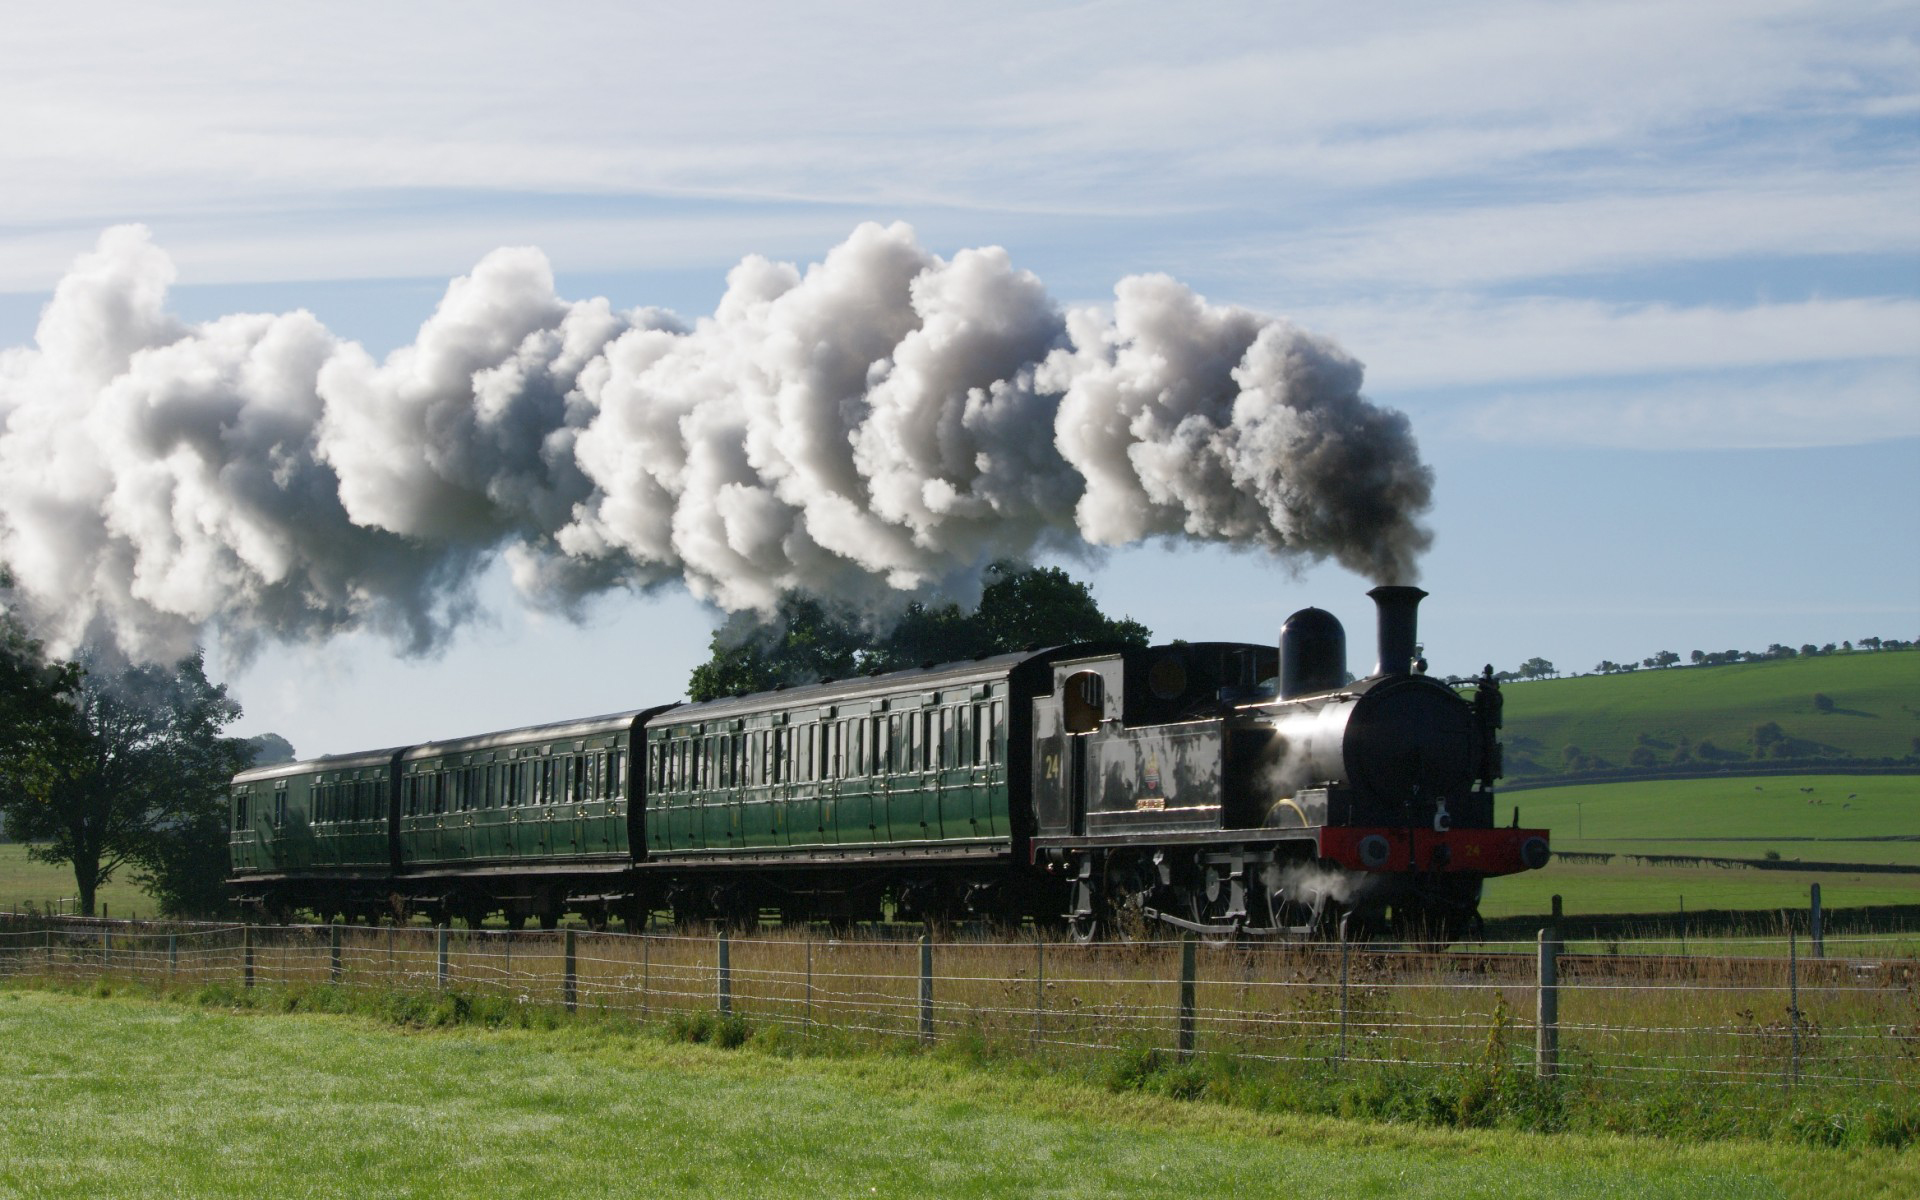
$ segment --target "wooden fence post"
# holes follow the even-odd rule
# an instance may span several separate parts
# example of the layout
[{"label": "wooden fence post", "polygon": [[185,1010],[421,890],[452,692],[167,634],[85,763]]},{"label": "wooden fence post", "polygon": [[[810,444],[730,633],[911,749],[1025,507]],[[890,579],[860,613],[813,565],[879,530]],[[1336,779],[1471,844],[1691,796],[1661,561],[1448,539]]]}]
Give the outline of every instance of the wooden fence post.
[{"label": "wooden fence post", "polygon": [[437,958],[437,985],[440,990],[444,990],[448,987],[449,971],[449,927],[444,924],[436,926]]},{"label": "wooden fence post", "polygon": [[716,982],[718,1011],[723,1016],[731,1015],[732,1010],[730,948],[728,933],[723,929],[718,933],[717,952],[717,977]]},{"label": "wooden fence post", "polygon": [[330,923],[330,944],[329,983],[339,984],[343,973],[342,950],[342,930],[340,922],[336,919]]},{"label": "wooden fence post", "polygon": [[1045,992],[1045,941],[1036,938],[1034,1026],[1033,1038],[1036,1048],[1044,1042]]},{"label": "wooden fence post", "polygon": [[1788,931],[1789,953],[1789,994],[1790,1052],[1789,1073],[1786,1083],[1790,1089],[1797,1080],[1800,1051],[1800,1032],[1801,1016],[1798,1007],[1797,970],[1797,933],[1789,921]]},{"label": "wooden fence post", "polygon": [[178,948],[178,934],[176,932],[168,934],[168,961],[167,974],[168,980],[171,984],[177,970]]},{"label": "wooden fence post", "polygon": [[1538,934],[1538,987],[1536,1025],[1536,1075],[1543,1079],[1555,1077],[1558,1066],[1558,994],[1557,959],[1561,948],[1557,929],[1541,929]]},{"label": "wooden fence post", "polygon": [[933,996],[933,959],[932,946],[928,936],[922,935],[919,940],[920,958],[919,1014],[920,1034],[922,1041],[931,1043],[934,1039]]},{"label": "wooden fence post", "polygon": [[1182,1058],[1190,1057],[1195,1047],[1197,955],[1197,942],[1190,936],[1182,938],[1177,1027],[1177,1047]]},{"label": "wooden fence post", "polygon": [[1348,1052],[1348,1027],[1350,1007],[1350,957],[1351,943],[1343,936],[1341,940],[1339,1038],[1339,1057],[1342,1062],[1346,1060]]},{"label": "wooden fence post", "polygon": [[251,989],[254,985],[254,962],[255,954],[252,933],[252,925],[242,925],[243,988]]},{"label": "wooden fence post", "polygon": [[576,932],[570,928],[564,931],[563,940],[563,1005],[569,1013],[576,1012],[578,991]]},{"label": "wooden fence post", "polygon": [[1823,933],[1823,915],[1820,884],[1816,882],[1810,886],[1810,935],[1813,958],[1824,958]]}]

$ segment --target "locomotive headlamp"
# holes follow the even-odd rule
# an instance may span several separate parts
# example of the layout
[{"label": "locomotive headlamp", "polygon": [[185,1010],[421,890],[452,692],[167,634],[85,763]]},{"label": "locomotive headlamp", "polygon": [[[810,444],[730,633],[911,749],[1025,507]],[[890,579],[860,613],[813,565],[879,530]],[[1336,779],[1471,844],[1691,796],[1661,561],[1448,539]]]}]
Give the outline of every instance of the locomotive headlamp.
[{"label": "locomotive headlamp", "polygon": [[1546,840],[1538,836],[1527,839],[1521,846],[1520,855],[1525,866],[1530,869],[1540,869],[1545,867],[1550,859],[1550,850]]},{"label": "locomotive headlamp", "polygon": [[1387,864],[1391,851],[1390,845],[1386,838],[1376,833],[1361,839],[1357,848],[1362,865],[1369,868],[1380,868]]}]

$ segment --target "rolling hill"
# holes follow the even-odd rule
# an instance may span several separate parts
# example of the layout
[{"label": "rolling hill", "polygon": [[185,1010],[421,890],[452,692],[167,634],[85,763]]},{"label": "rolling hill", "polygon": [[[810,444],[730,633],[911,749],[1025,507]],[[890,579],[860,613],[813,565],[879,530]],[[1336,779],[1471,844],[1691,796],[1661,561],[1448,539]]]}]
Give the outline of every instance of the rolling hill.
[{"label": "rolling hill", "polygon": [[1610,768],[1711,769],[1733,764],[1763,765],[1784,774],[1798,767],[1843,765],[1881,760],[1906,761],[1920,772],[1920,651],[1859,652],[1707,667],[1682,667],[1524,682],[1505,687],[1507,783],[1560,780],[1571,784]]}]

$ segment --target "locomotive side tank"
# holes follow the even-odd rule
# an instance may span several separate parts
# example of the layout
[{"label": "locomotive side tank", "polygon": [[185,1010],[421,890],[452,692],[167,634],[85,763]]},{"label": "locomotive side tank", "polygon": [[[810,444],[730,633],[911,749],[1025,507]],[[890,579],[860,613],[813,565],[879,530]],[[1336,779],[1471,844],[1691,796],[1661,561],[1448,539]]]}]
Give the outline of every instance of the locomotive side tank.
[{"label": "locomotive side tank", "polygon": [[1071,926],[1084,938],[1135,920],[1202,932],[1311,935],[1386,932],[1450,939],[1472,924],[1485,878],[1546,865],[1549,849],[1545,830],[1494,827],[1492,784],[1499,774],[1500,693],[1488,671],[1471,701],[1426,675],[1416,656],[1417,587],[1380,587],[1371,592],[1380,616],[1380,662],[1364,680],[1347,678],[1343,630],[1330,613],[1307,608],[1284,625],[1279,652],[1248,644],[1173,645],[1055,664],[1056,691],[1036,702],[1036,859],[1072,879]]}]

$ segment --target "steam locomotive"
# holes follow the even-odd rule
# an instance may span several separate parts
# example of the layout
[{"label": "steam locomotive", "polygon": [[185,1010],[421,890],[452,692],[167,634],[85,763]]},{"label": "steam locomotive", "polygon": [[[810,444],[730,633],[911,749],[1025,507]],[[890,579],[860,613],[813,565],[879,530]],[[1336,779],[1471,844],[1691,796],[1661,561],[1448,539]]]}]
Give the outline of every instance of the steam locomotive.
[{"label": "steam locomotive", "polygon": [[1546,865],[1547,831],[1496,826],[1491,786],[1500,773],[1501,696],[1489,668],[1469,700],[1426,674],[1415,643],[1419,588],[1386,585],[1369,593],[1378,606],[1380,662],[1369,677],[1350,679],[1340,621],[1311,607],[1285,621],[1278,646],[1213,642],[1150,646],[1075,645],[250,770],[232,781],[231,885],[235,899],[279,916],[298,908],[355,921],[402,915],[554,926],[565,914],[638,925],[665,911],[678,923],[965,921],[1062,927],[1080,940],[1182,930],[1209,936],[1457,936],[1474,921],[1484,879]]}]

